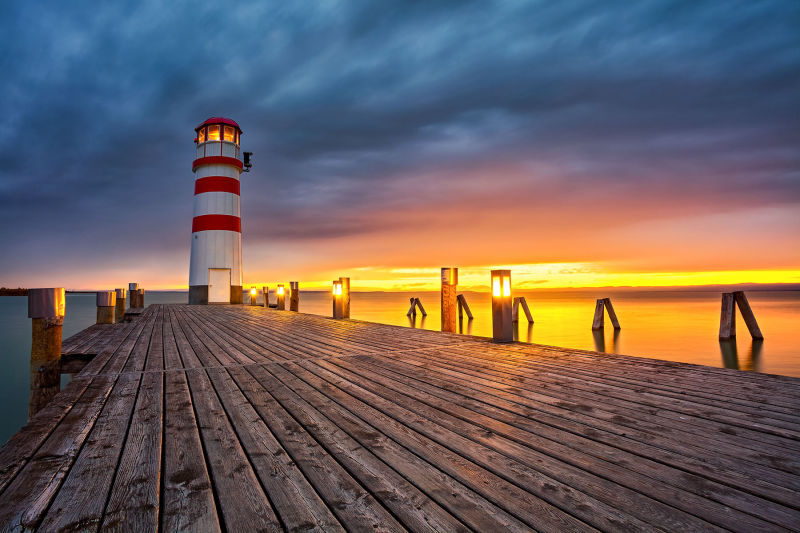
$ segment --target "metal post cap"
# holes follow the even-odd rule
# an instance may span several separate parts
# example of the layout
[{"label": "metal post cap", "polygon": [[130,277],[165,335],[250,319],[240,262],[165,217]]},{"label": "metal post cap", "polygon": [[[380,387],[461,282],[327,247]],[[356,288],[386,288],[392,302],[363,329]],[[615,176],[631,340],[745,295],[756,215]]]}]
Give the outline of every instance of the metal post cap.
[{"label": "metal post cap", "polygon": [[28,290],[28,318],[46,318],[63,317],[65,314],[65,288],[36,288]]},{"label": "metal post cap", "polygon": [[139,284],[137,283],[129,283],[129,291],[134,291],[138,289],[139,288]]},{"label": "metal post cap", "polygon": [[126,297],[126,289],[122,288],[116,288],[115,290],[116,298],[119,299],[125,299]]},{"label": "metal post cap", "polygon": [[108,291],[97,291],[96,296],[96,303],[97,307],[112,307],[116,305],[116,291],[106,290]]}]

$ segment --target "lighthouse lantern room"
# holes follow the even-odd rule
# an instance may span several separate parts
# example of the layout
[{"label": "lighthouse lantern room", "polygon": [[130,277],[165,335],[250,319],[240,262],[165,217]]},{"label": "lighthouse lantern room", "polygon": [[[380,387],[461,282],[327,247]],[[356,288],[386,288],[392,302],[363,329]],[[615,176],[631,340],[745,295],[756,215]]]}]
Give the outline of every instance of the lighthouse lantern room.
[{"label": "lighthouse lantern room", "polygon": [[189,304],[242,303],[240,180],[243,164],[240,158],[240,138],[242,131],[238,124],[229,118],[213,117],[205,121],[196,128],[196,156],[192,168],[195,178],[189,283]]}]

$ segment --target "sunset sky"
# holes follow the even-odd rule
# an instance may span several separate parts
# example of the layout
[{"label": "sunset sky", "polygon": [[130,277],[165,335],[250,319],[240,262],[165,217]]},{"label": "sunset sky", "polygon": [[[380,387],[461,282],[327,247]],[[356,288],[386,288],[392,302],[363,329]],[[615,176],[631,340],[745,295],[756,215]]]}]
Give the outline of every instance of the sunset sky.
[{"label": "sunset sky", "polygon": [[350,275],[355,289],[436,288],[439,266],[460,266],[464,288],[486,286],[490,267],[509,266],[517,287],[648,286],[800,281],[800,1],[695,2],[569,1],[563,2],[252,2],[248,6],[224,2],[4,2],[0,8],[3,43],[0,112],[0,286],[113,288],[133,280],[150,289],[187,287],[193,198],[194,127],[210,116],[230,116],[243,127],[242,149],[255,153],[253,171],[241,177],[244,285],[300,280],[303,287],[327,287],[330,279]]}]

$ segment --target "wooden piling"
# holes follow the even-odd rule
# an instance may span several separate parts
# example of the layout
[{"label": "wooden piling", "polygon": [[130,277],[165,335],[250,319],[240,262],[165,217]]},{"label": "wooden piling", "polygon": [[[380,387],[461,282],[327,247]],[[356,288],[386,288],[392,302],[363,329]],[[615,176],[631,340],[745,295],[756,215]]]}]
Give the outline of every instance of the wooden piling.
[{"label": "wooden piling", "polygon": [[739,308],[741,314],[747,326],[752,338],[756,340],[762,340],[764,338],[758,325],[756,319],[747,299],[743,291],[735,291],[733,294],[735,301]]},{"label": "wooden piling", "polygon": [[342,318],[350,318],[350,302],[351,298],[350,293],[350,277],[340,277],[339,280],[341,284],[342,294]]},{"label": "wooden piling", "polygon": [[719,340],[727,340],[736,336],[735,307],[735,299],[733,293],[723,293],[721,300],[721,312],[720,319]]},{"label": "wooden piling", "polygon": [[592,330],[598,330],[604,328],[604,299],[597,299],[596,304],[592,327]]},{"label": "wooden piling", "polygon": [[141,288],[140,287],[137,291],[137,308],[144,308],[145,306],[145,289]]},{"label": "wooden piling", "polygon": [[458,269],[453,267],[441,268],[441,330],[444,332],[450,332],[455,333],[457,330],[457,307],[458,297],[457,293],[458,277]]},{"label": "wooden piling", "polygon": [[610,298],[604,298],[603,300],[605,308],[607,312],[612,323],[613,328],[618,331],[621,327],[614,309],[612,304]]},{"label": "wooden piling", "polygon": [[463,320],[463,315],[465,312],[469,320],[471,320],[474,318],[469,306],[464,295],[460,293],[457,297],[458,309],[458,316],[460,320]]},{"label": "wooden piling", "polygon": [[290,282],[290,311],[299,312],[299,282],[295,281]]},{"label": "wooden piling", "polygon": [[276,289],[276,293],[277,305],[276,309],[281,310],[285,310],[285,289],[283,284],[278,284]]},{"label": "wooden piling", "polygon": [[64,288],[39,288],[28,290],[28,315],[32,320],[32,338],[30,364],[30,390],[28,416],[29,419],[45,406],[60,389],[60,364],[63,322],[65,311],[65,295]]},{"label": "wooden piling", "polygon": [[116,288],[115,291],[116,306],[115,309],[115,321],[119,323],[124,321],[124,318],[126,306],[126,289],[122,288]]},{"label": "wooden piling", "polygon": [[512,306],[510,270],[491,270],[492,302],[493,340],[496,342],[513,342]]},{"label": "wooden piling", "polygon": [[136,303],[138,295],[138,291],[139,285],[138,283],[129,283],[128,294],[129,292],[129,308],[133,308],[140,307]]},{"label": "wooden piling", "polygon": [[512,316],[512,321],[515,323],[519,321],[519,310],[520,306],[521,306],[530,325],[531,325],[534,321],[530,310],[525,297],[517,297],[513,299]]},{"label": "wooden piling", "polygon": [[268,286],[264,286],[262,287],[263,297],[263,307],[268,308],[269,308],[269,290]]},{"label": "wooden piling", "polygon": [[116,291],[98,291],[96,294],[96,303],[97,307],[96,322],[98,324],[114,324],[114,314],[116,303]]}]

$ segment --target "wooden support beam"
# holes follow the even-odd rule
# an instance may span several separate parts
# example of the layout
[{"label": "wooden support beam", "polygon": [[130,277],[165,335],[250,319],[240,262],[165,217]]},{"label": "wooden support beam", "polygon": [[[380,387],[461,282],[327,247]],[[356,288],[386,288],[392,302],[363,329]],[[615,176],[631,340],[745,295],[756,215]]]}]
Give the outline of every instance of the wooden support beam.
[{"label": "wooden support beam", "polygon": [[115,321],[119,323],[124,321],[125,312],[126,304],[126,289],[122,288],[116,288],[115,291],[116,302],[115,311]]},{"label": "wooden support beam", "polygon": [[290,311],[299,312],[299,282],[295,281],[290,282]]},{"label": "wooden support beam", "polygon": [[521,306],[524,312],[529,323],[533,323],[534,321],[525,297],[517,297],[513,299],[512,316],[512,322],[518,322],[519,312],[519,307]]},{"label": "wooden support beam", "polygon": [[736,336],[735,309],[735,299],[733,293],[723,293],[721,300],[721,312],[720,319],[719,340],[727,340]]},{"label": "wooden support beam", "polygon": [[129,283],[128,294],[129,292],[129,308],[136,308],[141,306],[136,305],[138,294],[139,283]]},{"label": "wooden support beam", "polygon": [[441,268],[441,330],[444,332],[450,332],[455,333],[457,329],[457,312],[458,304],[457,292],[458,276],[458,269],[451,267]]},{"label": "wooden support beam", "polygon": [[592,330],[598,330],[604,328],[604,299],[597,299],[595,311],[592,326]]},{"label": "wooden support beam", "polygon": [[408,318],[409,317],[416,316],[416,302],[414,297],[410,297],[410,307],[407,313]]},{"label": "wooden support beam", "polygon": [[462,293],[457,296],[458,306],[458,314],[460,319],[463,319],[463,313],[465,312],[469,320],[471,320],[474,318],[468,305],[465,297]]},{"label": "wooden support beam", "polygon": [[96,294],[96,303],[97,307],[96,324],[114,324],[114,314],[116,303],[116,291],[98,291]]},{"label": "wooden support beam", "polygon": [[427,313],[424,308],[419,298],[415,298],[415,303],[416,305],[419,309],[423,317],[427,317]]},{"label": "wooden support beam", "polygon": [[612,324],[613,328],[618,331],[621,327],[614,309],[612,304],[610,298],[604,298],[603,302]]},{"label": "wooden support beam", "polygon": [[51,400],[60,389],[60,363],[63,325],[65,310],[65,293],[64,288],[42,288],[28,290],[28,315],[32,320],[32,338],[30,362],[30,390],[28,416],[29,420]]},{"label": "wooden support beam", "polygon": [[753,339],[760,340],[764,338],[758,325],[755,316],[743,291],[735,291],[733,294],[735,301]]}]

